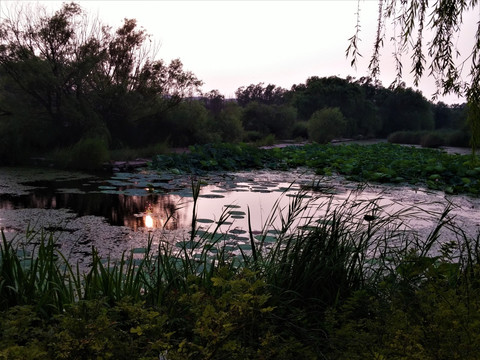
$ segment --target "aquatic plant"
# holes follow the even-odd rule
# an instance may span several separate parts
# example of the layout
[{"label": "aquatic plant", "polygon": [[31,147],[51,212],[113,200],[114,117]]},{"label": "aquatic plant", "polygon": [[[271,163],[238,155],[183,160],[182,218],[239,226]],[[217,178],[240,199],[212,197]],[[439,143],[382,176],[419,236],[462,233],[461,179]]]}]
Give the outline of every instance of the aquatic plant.
[{"label": "aquatic plant", "polygon": [[400,183],[422,186],[448,193],[465,193],[473,195],[480,195],[480,167],[478,167],[478,158],[470,155],[449,154],[444,151],[435,149],[425,149],[386,143],[367,145],[350,144],[346,145],[322,145],[313,143],[302,146],[288,146],[283,148],[261,149],[243,144],[224,144],[196,146],[191,148],[189,153],[156,156],[152,161],[152,168],[159,171],[173,171],[179,173],[201,173],[207,171],[233,171],[262,168],[284,170],[301,167],[311,168],[319,175],[343,175],[349,180],[361,182]]}]

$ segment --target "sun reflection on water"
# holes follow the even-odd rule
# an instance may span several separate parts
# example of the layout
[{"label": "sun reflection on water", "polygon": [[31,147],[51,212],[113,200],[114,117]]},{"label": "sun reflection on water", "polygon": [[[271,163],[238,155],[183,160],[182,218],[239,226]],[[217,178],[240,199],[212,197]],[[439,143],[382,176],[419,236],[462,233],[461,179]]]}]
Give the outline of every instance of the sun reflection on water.
[{"label": "sun reflection on water", "polygon": [[151,215],[147,214],[144,218],[145,227],[151,229],[154,227],[154,223],[153,219]]}]

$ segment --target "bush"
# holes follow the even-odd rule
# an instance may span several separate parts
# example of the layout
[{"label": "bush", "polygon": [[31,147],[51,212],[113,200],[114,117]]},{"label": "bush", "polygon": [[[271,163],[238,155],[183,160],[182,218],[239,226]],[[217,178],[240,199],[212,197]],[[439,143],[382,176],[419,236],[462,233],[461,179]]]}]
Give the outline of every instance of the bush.
[{"label": "bush", "polygon": [[434,148],[442,146],[470,147],[468,132],[460,130],[438,130],[434,131],[398,131],[389,135],[387,139],[389,143],[403,144],[420,145],[424,147]]},{"label": "bush", "polygon": [[68,168],[86,170],[93,170],[100,169],[105,162],[109,160],[109,151],[107,145],[104,140],[96,138],[87,138],[81,140],[69,150],[64,149],[57,151],[55,156],[60,165]]},{"label": "bush", "polygon": [[214,118],[213,127],[213,131],[220,133],[221,139],[218,141],[229,142],[238,142],[242,140],[244,130],[242,123],[242,110],[237,104],[233,103],[228,103],[215,120]]},{"label": "bush", "polygon": [[140,158],[150,158],[156,155],[160,154],[164,154],[168,153],[170,148],[167,140],[161,142],[144,147],[139,148],[135,148],[125,147],[113,150],[110,150],[110,160],[119,160],[123,161],[134,160]]},{"label": "bush", "polygon": [[8,126],[4,124],[0,123],[0,165],[13,165],[18,164],[24,162],[28,155],[27,149],[24,143],[23,137],[18,134],[21,134],[20,129],[15,129]]},{"label": "bush", "polygon": [[255,146],[261,147],[264,146],[273,146],[276,142],[276,138],[274,134],[270,134],[255,142]]},{"label": "bush", "polygon": [[72,152],[72,165],[75,167],[80,169],[91,170],[97,169],[102,167],[103,163],[109,159],[109,153],[107,145],[104,140],[92,138],[88,139],[84,139],[80,141],[73,147]]},{"label": "bush", "polygon": [[323,144],[329,142],[335,138],[343,135],[347,124],[346,120],[339,108],[325,108],[315,112],[308,121],[308,132],[310,140]]},{"label": "bush", "polygon": [[427,133],[424,131],[399,131],[391,133],[386,140],[391,143],[402,144],[404,144],[419,145],[421,138]]},{"label": "bush", "polygon": [[447,142],[444,133],[442,137],[442,134],[438,132],[429,132],[422,136],[419,144],[423,147],[433,148],[437,148],[441,146],[445,146]]},{"label": "bush", "polygon": [[299,138],[304,139],[308,139],[308,123],[305,121],[298,121],[293,125],[292,132],[292,138],[297,139]]},{"label": "bush", "polygon": [[459,147],[470,147],[470,135],[467,131],[457,130],[451,132],[448,137],[448,146]]},{"label": "bush", "polygon": [[244,134],[243,141],[247,143],[250,143],[258,141],[262,139],[262,134],[258,131],[245,131]]}]

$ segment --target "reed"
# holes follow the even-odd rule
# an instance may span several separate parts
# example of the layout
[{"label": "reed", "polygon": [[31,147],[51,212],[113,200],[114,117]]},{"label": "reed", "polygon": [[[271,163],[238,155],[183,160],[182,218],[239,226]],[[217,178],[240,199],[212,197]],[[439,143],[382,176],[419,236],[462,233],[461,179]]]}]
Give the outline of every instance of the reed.
[{"label": "reed", "polygon": [[46,315],[54,313],[74,300],[74,294],[70,285],[71,279],[68,274],[58,261],[58,256],[53,236],[44,232],[34,233],[27,231],[27,243],[32,243],[33,239],[39,238],[39,243],[27,250],[26,246],[14,247],[12,241],[7,241],[3,230],[0,251],[0,307],[6,309],[18,305],[34,305],[41,314]]}]

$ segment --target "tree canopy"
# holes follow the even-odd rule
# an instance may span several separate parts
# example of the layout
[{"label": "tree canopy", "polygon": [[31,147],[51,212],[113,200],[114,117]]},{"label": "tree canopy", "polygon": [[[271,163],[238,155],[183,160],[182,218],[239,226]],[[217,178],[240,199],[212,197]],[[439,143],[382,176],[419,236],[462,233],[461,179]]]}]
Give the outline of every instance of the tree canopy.
[{"label": "tree canopy", "polygon": [[53,14],[48,14],[44,8],[34,8],[21,4],[15,8],[0,22],[0,84],[3,96],[0,100],[0,109],[12,119],[28,131],[28,126],[24,121],[26,117],[42,117],[56,135],[50,140],[65,145],[74,143],[84,136],[98,136],[126,143],[141,123],[158,122],[163,112],[179,103],[181,99],[198,91],[202,83],[193,73],[184,70],[179,58],[167,64],[156,58],[157,48],[144,28],[139,28],[135,19],[126,19],[116,31],[96,20],[91,21],[77,3],[66,3]]}]

